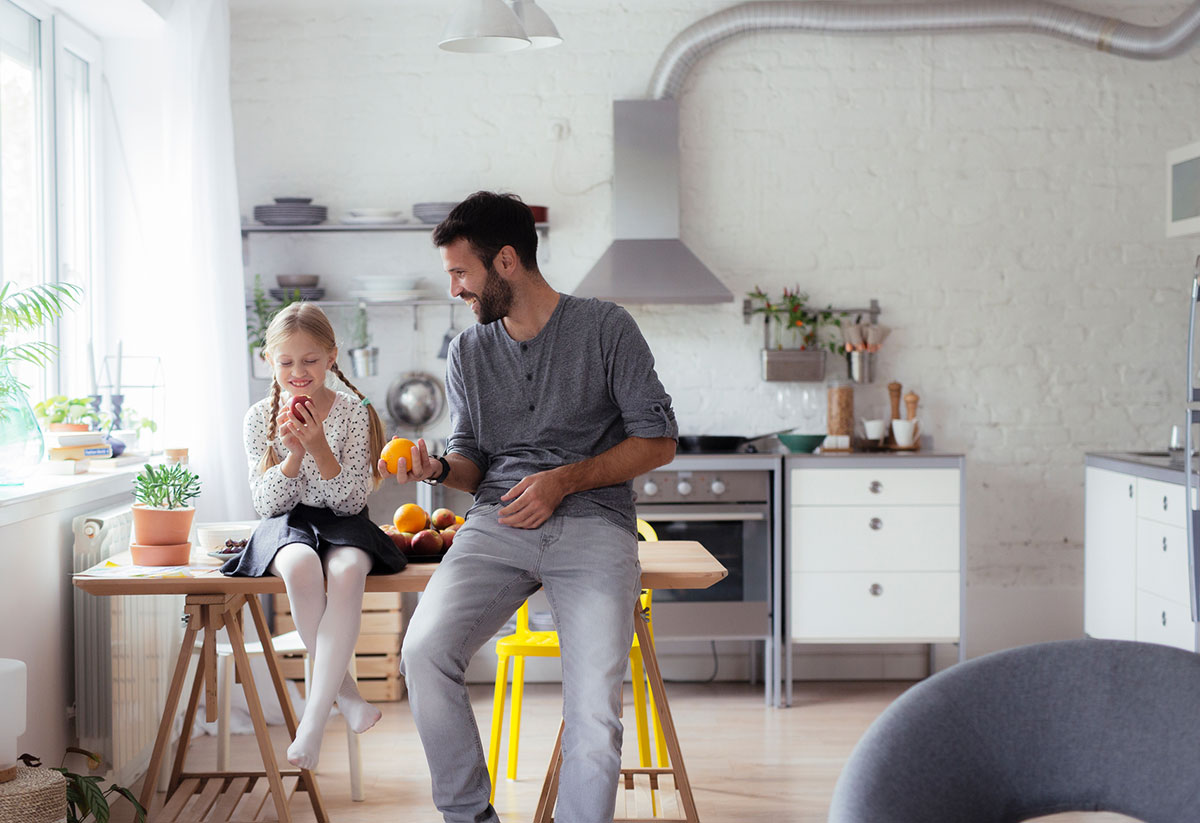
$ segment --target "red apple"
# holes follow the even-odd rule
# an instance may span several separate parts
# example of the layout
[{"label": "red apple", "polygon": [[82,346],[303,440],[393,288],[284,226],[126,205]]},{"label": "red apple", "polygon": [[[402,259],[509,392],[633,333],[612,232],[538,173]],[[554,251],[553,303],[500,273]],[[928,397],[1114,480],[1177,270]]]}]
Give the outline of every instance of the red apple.
[{"label": "red apple", "polygon": [[452,527],[441,531],[440,534],[442,538],[445,551],[446,550],[450,550],[457,532],[457,527]]},{"label": "red apple", "polygon": [[395,528],[392,524],[381,525],[381,528],[399,550],[406,553],[410,550],[412,538],[412,532],[401,532]]},{"label": "red apple", "polygon": [[455,524],[456,520],[456,516],[453,511],[446,508],[439,508],[434,511],[431,516],[431,524],[433,528],[440,531],[449,528]]},{"label": "red apple", "polygon": [[312,398],[307,395],[297,395],[292,398],[290,405],[290,412],[293,418],[299,421],[304,422],[298,413],[298,408],[303,405],[308,406],[307,410],[310,415],[315,415],[315,409]]},{"label": "red apple", "polygon": [[440,553],[443,549],[443,538],[439,533],[431,529],[426,529],[416,533],[412,538],[411,545],[412,554],[429,555],[435,555]]}]

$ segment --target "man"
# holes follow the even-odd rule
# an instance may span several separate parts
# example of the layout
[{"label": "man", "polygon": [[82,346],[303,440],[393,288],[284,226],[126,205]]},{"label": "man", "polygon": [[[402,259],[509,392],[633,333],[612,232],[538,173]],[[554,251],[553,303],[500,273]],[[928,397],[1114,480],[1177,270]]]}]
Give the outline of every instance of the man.
[{"label": "man", "polygon": [[544,586],[560,638],[565,726],[557,819],[561,823],[612,821],[621,750],[620,693],[633,633],[633,611],[640,584],[631,479],[672,460],[678,433],[670,400],[654,371],[652,354],[629,313],[614,304],[557,293],[542,277],[536,262],[537,235],[530,209],[514,196],[479,191],[457,206],[432,234],[450,279],[450,294],[470,304],[479,322],[459,335],[450,346],[446,377],[453,429],[444,455],[431,458],[422,439],[396,474],[399,482],[438,482],[474,494],[475,502],[422,598],[405,637],[401,663],[415,720],[432,771],[434,801],[448,823],[490,823],[499,819],[489,802],[490,780],[463,677],[472,655],[499,630],[525,599]]}]

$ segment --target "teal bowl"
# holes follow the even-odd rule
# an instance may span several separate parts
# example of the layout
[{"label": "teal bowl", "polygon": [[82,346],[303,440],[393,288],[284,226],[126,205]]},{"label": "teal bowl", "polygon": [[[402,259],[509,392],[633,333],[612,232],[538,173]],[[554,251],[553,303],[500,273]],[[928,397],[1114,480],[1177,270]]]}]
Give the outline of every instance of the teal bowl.
[{"label": "teal bowl", "polygon": [[777,436],[781,443],[793,453],[810,453],[824,441],[826,435],[820,434],[781,434]]}]

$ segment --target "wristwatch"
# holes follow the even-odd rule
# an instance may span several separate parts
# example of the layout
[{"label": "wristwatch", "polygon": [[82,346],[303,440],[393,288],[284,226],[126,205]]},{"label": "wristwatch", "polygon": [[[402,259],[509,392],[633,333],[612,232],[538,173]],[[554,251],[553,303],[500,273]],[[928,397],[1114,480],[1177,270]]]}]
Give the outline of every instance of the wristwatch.
[{"label": "wristwatch", "polygon": [[442,484],[450,472],[450,465],[444,456],[436,456],[436,459],[441,463],[442,469],[440,473],[434,477],[425,478],[424,480],[427,484],[436,486]]}]

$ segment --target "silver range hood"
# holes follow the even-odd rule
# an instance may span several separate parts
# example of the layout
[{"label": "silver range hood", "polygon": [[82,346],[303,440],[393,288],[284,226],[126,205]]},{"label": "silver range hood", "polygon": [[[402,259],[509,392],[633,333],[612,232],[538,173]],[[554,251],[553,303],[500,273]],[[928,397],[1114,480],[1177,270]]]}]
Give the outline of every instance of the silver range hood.
[{"label": "silver range hood", "polygon": [[614,101],[614,161],[613,210],[614,242],[574,290],[576,296],[601,298],[624,304],[702,304],[734,301],[733,295],[679,238],[679,194],[678,107],[674,99]]}]

